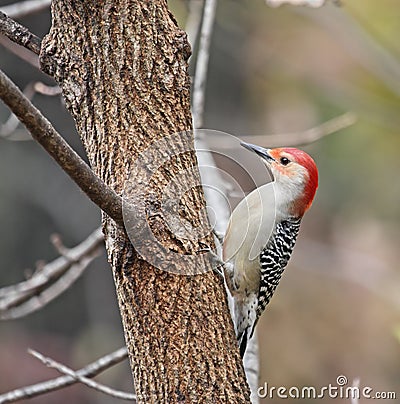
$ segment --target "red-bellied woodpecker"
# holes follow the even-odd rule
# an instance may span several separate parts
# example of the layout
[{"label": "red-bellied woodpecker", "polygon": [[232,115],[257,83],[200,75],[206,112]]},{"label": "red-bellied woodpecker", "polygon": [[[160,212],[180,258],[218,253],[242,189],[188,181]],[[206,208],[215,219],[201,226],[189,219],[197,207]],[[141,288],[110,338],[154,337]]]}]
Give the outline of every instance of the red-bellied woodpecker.
[{"label": "red-bellied woodpecker", "polygon": [[226,282],[234,300],[234,320],[242,358],[245,353],[247,342],[252,336],[258,320],[275,291],[294,247],[303,215],[311,205],[318,185],[318,171],[314,161],[308,154],[295,148],[286,148],[266,149],[252,144],[240,143],[243,147],[256,153],[266,165],[274,180],[254,190],[238,204],[231,215],[223,243],[223,256]]}]

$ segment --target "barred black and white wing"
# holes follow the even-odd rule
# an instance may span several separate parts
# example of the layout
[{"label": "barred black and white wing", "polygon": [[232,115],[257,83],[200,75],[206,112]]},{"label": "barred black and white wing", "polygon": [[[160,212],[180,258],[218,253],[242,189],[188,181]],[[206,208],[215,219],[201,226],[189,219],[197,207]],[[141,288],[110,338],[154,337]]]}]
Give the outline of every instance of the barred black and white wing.
[{"label": "barred black and white wing", "polygon": [[[258,298],[258,305],[256,311],[256,322],[270,301],[279,283],[284,270],[289,260],[295,245],[300,226],[301,219],[285,220],[277,224],[275,233],[266,247],[261,253],[259,257],[261,272],[260,284]],[[255,325],[254,326],[251,335],[253,334]]]}]

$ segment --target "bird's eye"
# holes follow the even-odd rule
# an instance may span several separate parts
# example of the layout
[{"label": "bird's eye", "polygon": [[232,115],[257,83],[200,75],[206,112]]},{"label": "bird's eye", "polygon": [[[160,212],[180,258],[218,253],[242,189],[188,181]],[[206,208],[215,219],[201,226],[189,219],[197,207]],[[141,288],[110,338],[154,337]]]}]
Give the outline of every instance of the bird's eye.
[{"label": "bird's eye", "polygon": [[290,160],[288,158],[284,157],[283,156],[280,160],[281,164],[285,166],[289,164],[290,162]]}]

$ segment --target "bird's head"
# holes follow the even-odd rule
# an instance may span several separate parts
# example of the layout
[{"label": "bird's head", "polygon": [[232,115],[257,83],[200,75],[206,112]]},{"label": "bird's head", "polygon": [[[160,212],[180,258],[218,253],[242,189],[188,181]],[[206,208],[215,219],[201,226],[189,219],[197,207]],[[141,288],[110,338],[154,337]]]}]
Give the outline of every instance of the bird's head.
[{"label": "bird's head", "polygon": [[271,149],[267,149],[259,146],[243,142],[240,142],[242,146],[258,155],[266,165],[273,176],[274,180],[277,201],[279,204],[278,209],[285,210],[293,217],[302,217],[312,204],[318,185],[318,171],[314,160],[305,152],[296,148],[287,147]]}]

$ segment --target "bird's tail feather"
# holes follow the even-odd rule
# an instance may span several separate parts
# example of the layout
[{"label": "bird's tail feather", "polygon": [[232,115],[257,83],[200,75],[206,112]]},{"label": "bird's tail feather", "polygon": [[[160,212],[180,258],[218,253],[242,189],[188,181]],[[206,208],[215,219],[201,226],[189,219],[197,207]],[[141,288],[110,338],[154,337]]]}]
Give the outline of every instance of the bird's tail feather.
[{"label": "bird's tail feather", "polygon": [[248,340],[248,328],[246,328],[242,334],[239,340],[239,343],[240,355],[243,360],[247,346]]},{"label": "bird's tail feather", "polygon": [[256,310],[258,302],[257,294],[251,294],[242,299],[237,299],[235,302],[235,325],[238,343],[239,343],[241,357],[243,358],[245,353],[248,342],[252,336],[257,318],[257,314]]}]

